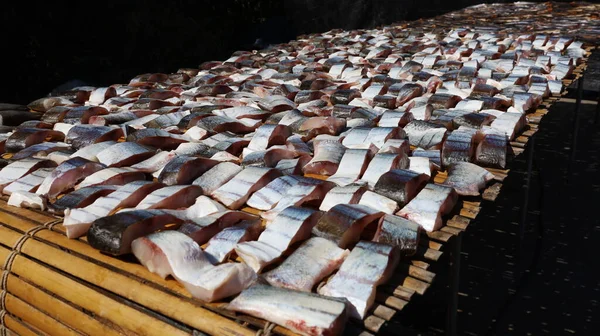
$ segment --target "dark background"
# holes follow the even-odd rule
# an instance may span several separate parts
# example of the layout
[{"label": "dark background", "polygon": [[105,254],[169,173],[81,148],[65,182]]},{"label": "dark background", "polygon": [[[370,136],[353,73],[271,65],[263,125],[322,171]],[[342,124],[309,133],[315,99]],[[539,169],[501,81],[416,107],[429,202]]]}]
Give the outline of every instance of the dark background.
[{"label": "dark background", "polygon": [[95,86],[105,86],[116,83],[125,83],[138,74],[150,72],[174,72],[181,67],[197,67],[201,62],[209,60],[225,60],[233,51],[254,49],[254,41],[260,38],[263,44],[285,42],[303,33],[323,32],[333,28],[368,28],[400,21],[432,16],[482,2],[473,0],[446,1],[354,0],[275,0],[151,1],[131,0],[125,1],[91,2],[87,1],[39,2],[15,1],[3,2],[0,20],[0,39],[2,47],[2,80],[0,86],[0,102],[26,103],[45,95],[59,85],[73,79],[78,79]]}]

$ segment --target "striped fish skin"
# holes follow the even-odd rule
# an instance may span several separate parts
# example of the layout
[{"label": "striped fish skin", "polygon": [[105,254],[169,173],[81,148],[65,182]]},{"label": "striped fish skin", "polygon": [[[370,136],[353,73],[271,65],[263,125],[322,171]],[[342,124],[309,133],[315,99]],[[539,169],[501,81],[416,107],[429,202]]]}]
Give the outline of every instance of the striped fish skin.
[{"label": "striped fish skin", "polygon": [[289,247],[295,243],[309,238],[312,230],[323,213],[311,209],[291,206],[280,212],[261,234],[257,241],[251,241],[238,244],[235,248],[236,253],[257,273],[280,257]]},{"label": "striped fish skin", "polygon": [[307,240],[278,267],[264,274],[263,277],[267,282],[273,286],[302,291],[307,292],[311,292],[313,288],[318,282],[338,269],[348,255],[350,251],[339,247],[333,242],[320,237],[314,237]]},{"label": "striped fish skin", "polygon": [[42,143],[48,138],[55,141],[59,141],[64,139],[64,134],[60,132],[52,130],[37,128],[23,128],[15,131],[7,138],[4,146],[6,152],[15,153],[20,151],[33,145]]},{"label": "striped fish skin", "polygon": [[135,170],[146,173],[153,173],[163,168],[172,160],[177,157],[176,153],[172,151],[160,151],[153,156],[145,160],[131,166]]},{"label": "striped fish skin", "polygon": [[494,175],[485,169],[468,162],[459,162],[450,165],[448,169],[448,177],[444,183],[446,185],[453,187],[459,195],[468,196],[476,196],[480,195],[480,190],[485,187],[486,183],[494,178]]},{"label": "striped fish skin", "polygon": [[244,205],[244,204],[253,192],[263,187],[271,181],[281,175],[277,170],[271,168],[247,167],[239,173],[232,179],[220,187],[211,194],[211,196],[219,201],[229,208],[232,209],[238,209]]},{"label": "striped fish skin", "polygon": [[75,189],[92,186],[103,185],[123,185],[138,180],[145,180],[147,176],[143,173],[131,168],[116,168],[106,168],[96,172],[88,176],[81,182],[75,186]]},{"label": "striped fish skin", "polygon": [[230,227],[241,221],[257,220],[257,217],[246,212],[229,210],[215,209],[221,211],[211,212],[201,217],[189,218],[179,227],[178,231],[183,233],[189,236],[200,245],[203,245],[225,228]]},{"label": "striped fish skin", "polygon": [[197,197],[202,196],[202,191],[200,187],[192,185],[178,185],[176,186],[168,186],[155,190],[146,196],[136,207],[136,209],[171,209],[186,208],[195,203]]},{"label": "striped fish skin", "polygon": [[349,301],[349,316],[362,320],[375,301],[376,287],[388,280],[396,267],[400,258],[399,250],[391,246],[374,242],[362,241],[357,244],[341,266],[338,272],[322,287],[318,288],[318,293],[322,295],[345,298]]},{"label": "striped fish skin", "polygon": [[425,149],[439,149],[441,146],[446,136],[447,130],[445,127],[432,123],[420,120],[413,120],[404,127],[404,130],[407,134],[411,145]]},{"label": "striped fish skin", "polygon": [[155,151],[151,149],[133,142],[122,142],[109,147],[96,154],[98,161],[108,167],[118,167],[129,166],[140,162],[152,157],[155,153]]},{"label": "striped fish skin", "polygon": [[477,146],[475,152],[475,162],[480,166],[503,169],[506,167],[508,142],[507,136],[503,134],[488,133],[484,135],[483,139],[481,141]]},{"label": "striped fish skin", "polygon": [[159,182],[169,185],[176,185],[191,184],[194,180],[219,163],[218,161],[204,158],[187,156],[180,156],[168,162],[162,170],[158,178]]},{"label": "striped fish skin", "polygon": [[305,203],[313,201],[318,202],[323,199],[328,192],[334,187],[334,184],[329,182],[311,178],[304,177],[295,186],[287,190],[285,195],[277,204],[274,208],[261,214],[261,217],[268,222],[272,221],[281,211],[290,206],[299,206]]},{"label": "striped fish skin", "polygon": [[474,130],[454,130],[447,138],[443,145],[442,152],[442,165],[447,166],[453,163],[462,162],[471,162],[473,158],[475,150],[475,144],[477,136],[477,132]]},{"label": "striped fish skin", "polygon": [[397,202],[401,207],[407,203],[416,196],[419,191],[426,185],[429,180],[429,176],[423,174],[419,174],[410,170],[404,169],[393,169],[383,174],[378,180],[373,189],[377,193],[387,197]]},{"label": "striped fish skin", "polygon": [[295,176],[281,176],[268,183],[265,187],[264,187],[255,192],[247,201],[248,206],[261,210],[271,210],[283,197],[287,189],[292,187],[298,183],[299,178]]},{"label": "striped fish skin", "polygon": [[166,211],[151,209],[121,212],[108,216],[97,219],[93,222],[87,234],[88,243],[93,247],[105,253],[117,256],[127,254],[131,252],[131,244],[133,240],[147,235],[163,228],[169,224],[179,224],[183,220]]},{"label": "striped fish skin", "polygon": [[231,227],[224,228],[223,230],[214,236],[207,242],[207,246],[204,250],[212,264],[220,264],[227,260],[234,251],[237,244],[247,241],[252,241],[259,237],[262,230],[261,220],[244,220],[239,223]]},{"label": "striped fish skin", "polygon": [[119,128],[114,128],[106,126],[86,125],[75,125],[68,131],[65,142],[72,144],[71,145],[73,149],[78,150],[96,143],[108,141],[116,141],[123,136],[123,131]]},{"label": "striped fish skin", "polygon": [[421,191],[418,195],[396,213],[397,215],[418,223],[424,230],[431,232],[442,228],[442,215],[446,214],[454,208],[458,199],[458,195],[452,187],[429,183]]},{"label": "striped fish skin", "polygon": [[70,209],[86,207],[100,197],[106,196],[119,189],[120,186],[112,185],[99,185],[95,186],[85,187],[71,192],[65,195],[51,204],[49,206],[49,211],[58,214],[64,214],[64,209]]},{"label": "striped fish skin", "polygon": [[370,162],[367,168],[362,177],[362,180],[367,182],[367,185],[371,188],[375,186],[380,177],[385,173],[393,169],[407,169],[409,165],[409,160],[406,154],[384,153],[377,153]]},{"label": "striped fish skin", "polygon": [[374,209],[368,206],[357,204],[338,204],[325,213],[313,229],[312,234],[318,237],[325,238],[335,243],[342,248],[347,248],[352,246],[358,242],[362,236],[372,236],[380,226],[381,220],[385,213]]},{"label": "striped fish skin", "polygon": [[383,219],[380,228],[375,234],[373,241],[397,247],[403,256],[411,256],[415,254],[418,246],[421,229],[420,225],[402,217],[390,214],[386,214]]},{"label": "striped fish skin", "polygon": [[34,192],[37,187],[42,183],[45,178],[51,174],[54,168],[42,168],[31,172],[31,173],[24,176],[7,185],[2,191],[3,194],[8,195],[16,191],[21,191]]},{"label": "striped fish skin", "polygon": [[347,186],[357,181],[363,174],[377,149],[373,147],[370,149],[347,149],[344,154],[340,162],[340,166],[334,175],[330,176],[327,180],[335,183],[339,186]]},{"label": "striped fish skin", "polygon": [[331,189],[325,196],[318,210],[324,211],[328,211],[336,205],[345,203],[346,204],[354,204],[358,203],[363,194],[367,191],[367,187],[360,185],[350,185],[346,186],[337,186]]},{"label": "striped fish skin", "polygon": [[112,141],[107,141],[103,142],[99,142],[82,148],[78,150],[70,156],[71,158],[76,157],[81,157],[91,161],[98,162],[99,161],[96,155],[105,149],[109,148],[111,146],[116,144],[118,142]]},{"label": "striped fish skin", "polygon": [[127,208],[134,207],[151,192],[164,186],[163,184],[147,181],[134,181],[117,189],[116,191],[106,196],[98,198],[91,204],[83,208],[65,209],[63,224],[68,238],[77,238],[86,234],[93,221],[103,216],[107,216],[114,211],[120,208]]},{"label": "striped fish skin", "polygon": [[20,160],[29,157],[45,157],[50,153],[54,151],[66,149],[70,148],[70,145],[59,142],[44,142],[42,143],[33,145],[22,150],[14,154],[11,158],[13,160]]},{"label": "striped fish skin", "polygon": [[348,317],[345,300],[326,297],[316,294],[290,290],[259,284],[255,284],[243,292],[227,305],[227,309],[248,314],[255,317],[262,318],[287,328],[301,335],[311,336],[324,335],[341,335]]},{"label": "striped fish skin", "polygon": [[341,160],[345,151],[345,147],[337,141],[329,140],[322,140],[314,144],[314,155],[307,165],[303,167],[304,174],[311,174],[332,176],[337,171]]},{"label": "striped fish skin", "polygon": [[223,185],[229,181],[235,176],[242,171],[243,168],[238,165],[234,163],[228,162],[223,162],[216,165],[204,173],[193,181],[192,184],[200,186],[202,189],[204,195],[209,195]]},{"label": "striped fish skin", "polygon": [[51,175],[47,176],[39,187],[35,193],[46,196],[50,199],[54,199],[61,193],[73,187],[87,176],[105,168],[103,164],[87,160],[79,157],[75,157],[64,162],[55,168]]}]

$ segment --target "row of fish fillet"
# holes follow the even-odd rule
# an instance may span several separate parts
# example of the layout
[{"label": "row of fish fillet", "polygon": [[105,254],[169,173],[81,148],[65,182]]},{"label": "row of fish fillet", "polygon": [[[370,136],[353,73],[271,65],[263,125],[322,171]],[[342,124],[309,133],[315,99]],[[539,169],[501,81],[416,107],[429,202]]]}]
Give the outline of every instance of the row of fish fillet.
[{"label": "row of fish fillet", "polygon": [[[184,68],[173,74],[154,73],[137,76],[128,83],[97,88],[84,86],[30,103],[28,112],[7,104],[0,106],[3,123],[0,146],[7,159],[0,173],[0,191],[9,197],[9,205],[42,209],[64,216],[63,224],[69,239],[86,235],[90,245],[115,257],[132,252],[145,267],[164,278],[172,276],[196,298],[210,302],[233,298],[228,308],[274,322],[304,335],[341,334],[347,318],[363,319],[373,304],[377,287],[388,280],[399,260],[415,253],[421,231],[440,230],[445,215],[452,213],[459,196],[476,196],[494,176],[487,168],[505,168],[511,157],[508,143],[526,127],[526,116],[548,96],[562,92],[562,82],[586,56],[582,41],[545,30],[509,29],[507,16],[495,15],[505,26],[450,25],[466,14],[483,16],[487,10],[535,13],[536,4],[475,7],[451,15],[443,28],[416,28],[403,25],[370,30],[336,31],[302,37],[289,43],[254,52],[238,51],[224,62],[204,62],[198,69]],[[584,30],[586,11],[580,10],[570,20]],[[432,181],[438,170],[449,174],[442,185]],[[247,207],[260,210],[257,216],[241,210]],[[572,22],[559,13],[557,22]]]}]

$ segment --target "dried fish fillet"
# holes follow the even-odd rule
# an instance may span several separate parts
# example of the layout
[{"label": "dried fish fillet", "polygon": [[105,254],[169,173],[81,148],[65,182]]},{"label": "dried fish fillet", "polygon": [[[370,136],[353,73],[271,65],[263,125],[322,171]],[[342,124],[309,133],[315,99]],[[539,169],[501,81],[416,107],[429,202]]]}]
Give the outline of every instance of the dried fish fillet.
[{"label": "dried fish fillet", "polygon": [[480,194],[480,190],[485,187],[486,183],[494,178],[494,175],[485,169],[471,163],[465,162],[459,162],[450,165],[448,169],[448,177],[444,183],[445,184],[454,188],[459,195],[469,196],[477,196]]},{"label": "dried fish fillet", "polygon": [[451,211],[457,201],[458,197],[456,191],[450,187],[429,183],[422,191],[406,205],[397,212],[396,215],[406,218],[419,224],[424,230],[431,232],[440,229],[442,225],[442,215],[446,214]]}]

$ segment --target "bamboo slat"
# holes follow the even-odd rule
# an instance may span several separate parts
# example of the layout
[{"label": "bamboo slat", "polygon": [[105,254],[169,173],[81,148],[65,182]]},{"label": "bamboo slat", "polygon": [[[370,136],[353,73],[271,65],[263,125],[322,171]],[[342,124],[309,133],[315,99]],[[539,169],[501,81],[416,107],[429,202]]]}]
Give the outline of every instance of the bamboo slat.
[{"label": "bamboo slat", "polygon": [[5,324],[9,331],[12,331],[14,334],[24,336],[38,336],[38,334],[31,329],[22,322],[16,318],[11,315],[6,315],[4,319]]},{"label": "bamboo slat", "polygon": [[38,310],[33,306],[23,301],[9,293],[6,297],[5,302],[7,312],[19,318],[36,327],[47,334],[54,335],[77,336],[81,334],[77,332]]}]

